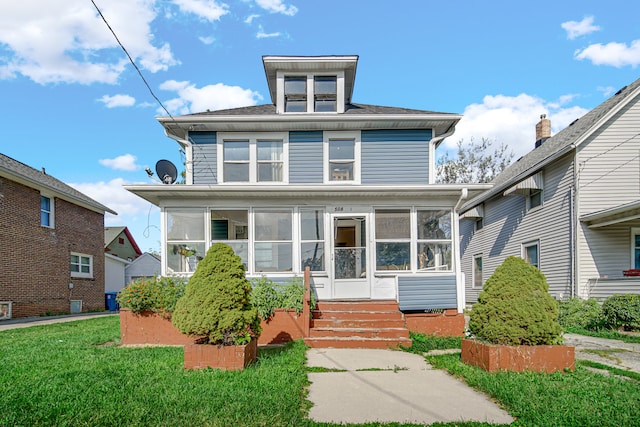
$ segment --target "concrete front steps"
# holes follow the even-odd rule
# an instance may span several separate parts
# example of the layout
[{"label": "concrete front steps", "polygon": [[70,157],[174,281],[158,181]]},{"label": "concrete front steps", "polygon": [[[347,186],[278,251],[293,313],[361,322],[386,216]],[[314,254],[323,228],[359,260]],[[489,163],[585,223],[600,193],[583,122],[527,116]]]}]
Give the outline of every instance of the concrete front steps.
[{"label": "concrete front steps", "polygon": [[401,345],[410,346],[409,332],[405,325],[403,314],[399,311],[397,301],[348,300],[344,301],[319,301],[316,308],[312,313],[310,336],[304,340],[307,345],[314,348],[395,348]]}]

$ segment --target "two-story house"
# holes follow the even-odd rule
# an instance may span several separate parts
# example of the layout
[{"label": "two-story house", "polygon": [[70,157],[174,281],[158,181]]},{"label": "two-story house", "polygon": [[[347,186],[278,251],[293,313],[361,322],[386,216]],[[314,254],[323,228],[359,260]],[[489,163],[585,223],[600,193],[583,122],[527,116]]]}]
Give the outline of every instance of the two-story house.
[{"label": "two-story house", "polygon": [[227,242],[244,261],[248,277],[267,276],[276,282],[302,275],[306,266],[311,269],[312,287],[319,300],[392,300],[404,313],[451,310],[454,317],[462,317],[464,299],[459,260],[457,210],[465,199],[487,189],[488,185],[435,185],[434,151],[444,138],[452,134],[461,116],[455,114],[352,103],[358,56],[263,56],[263,62],[272,104],[158,118],[168,136],[176,140],[186,153],[186,185],[130,185],[125,188],[162,208],[162,274],[190,274],[212,243]]},{"label": "two-story house", "polygon": [[37,316],[48,314],[103,310],[105,305],[104,289],[105,285],[103,233],[105,212],[115,212],[48,174],[44,169],[38,170],[4,155],[0,154],[0,318]]},{"label": "two-story house", "polygon": [[496,177],[492,189],[465,203],[461,211],[461,237],[462,269],[465,273],[467,302],[475,302],[484,282],[508,255],[520,256],[539,268],[546,276],[552,295],[560,300],[572,296],[602,298],[615,294],[640,292],[640,278],[632,276],[640,265],[640,80],[636,80],[552,137],[549,120],[543,116],[536,128],[536,142],[532,144],[532,150]]},{"label": "two-story house", "polygon": [[118,226],[114,227],[104,227],[105,275],[105,293],[117,293],[128,283],[126,280],[126,271],[133,261],[143,254],[129,230],[126,226]]}]

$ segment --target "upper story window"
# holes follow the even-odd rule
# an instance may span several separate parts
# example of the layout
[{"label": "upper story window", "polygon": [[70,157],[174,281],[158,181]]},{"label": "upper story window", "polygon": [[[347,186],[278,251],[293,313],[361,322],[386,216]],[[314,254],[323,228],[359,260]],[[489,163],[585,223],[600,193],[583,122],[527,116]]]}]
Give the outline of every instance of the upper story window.
[{"label": "upper story window", "polygon": [[292,75],[284,76],[284,96],[283,100],[284,106],[283,110],[287,113],[300,113],[315,112],[319,113],[328,112],[339,112],[339,99],[338,82],[339,80],[337,75],[323,75],[306,74],[302,75]]},{"label": "upper story window", "polygon": [[222,154],[219,160],[218,169],[222,171],[222,182],[229,183],[255,183],[259,182],[274,183],[287,181],[287,144],[284,138],[264,138],[253,136],[245,138],[227,138],[224,134],[219,141]]},{"label": "upper story window", "polygon": [[316,76],[314,80],[314,112],[337,112],[337,82],[335,76]]},{"label": "upper story window", "polygon": [[330,172],[329,177],[329,181],[354,181],[355,151],[355,141],[348,139],[331,139],[329,142],[329,168]]},{"label": "upper story window", "polygon": [[473,269],[472,273],[473,277],[472,282],[472,288],[477,289],[482,288],[483,281],[482,272],[483,267],[482,266],[482,255],[476,255],[473,259]]},{"label": "upper story window", "polygon": [[70,262],[70,267],[71,277],[88,278],[93,278],[93,257],[89,255],[77,253],[71,253]]},{"label": "upper story window", "polygon": [[285,112],[307,112],[307,86],[306,82],[307,78],[306,76],[287,76],[284,80],[285,106]]},{"label": "upper story window", "polygon": [[49,197],[41,195],[40,198],[40,224],[43,226],[53,228],[54,225],[53,220],[53,206],[52,199]]},{"label": "upper story window", "polygon": [[539,189],[535,189],[530,191],[530,193],[528,197],[528,209],[532,209],[538,207],[542,205],[542,202],[543,190]]}]

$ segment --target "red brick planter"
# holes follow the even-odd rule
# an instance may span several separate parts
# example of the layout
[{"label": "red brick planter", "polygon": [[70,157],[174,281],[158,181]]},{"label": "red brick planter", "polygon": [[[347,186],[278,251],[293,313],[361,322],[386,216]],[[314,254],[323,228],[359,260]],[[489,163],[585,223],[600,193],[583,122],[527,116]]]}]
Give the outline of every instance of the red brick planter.
[{"label": "red brick planter", "polygon": [[295,340],[304,338],[304,330],[305,326],[303,314],[297,314],[292,310],[277,309],[271,318],[266,321],[261,319],[262,332],[258,340],[258,345],[275,344],[280,344]]},{"label": "red brick planter", "polygon": [[173,326],[170,319],[166,319],[151,311],[140,313],[134,313],[128,309],[120,309],[120,321],[121,345],[182,345],[193,342],[193,337],[181,334],[178,329]]},{"label": "red brick planter", "polygon": [[441,313],[406,313],[404,316],[407,329],[413,332],[422,333],[426,335],[447,336],[464,336],[465,320],[463,313],[458,313],[456,309],[448,309]]},{"label": "red brick planter", "polygon": [[193,369],[214,368],[228,370],[242,370],[257,359],[257,340],[253,339],[248,345],[228,346],[223,346],[207,344],[197,344],[192,342],[184,345],[184,369]]},{"label": "red brick planter", "polygon": [[529,371],[550,373],[560,371],[575,369],[575,347],[560,345],[518,346],[510,346],[489,344],[470,339],[463,339],[461,358],[464,363],[479,367],[489,372],[502,371],[500,370],[519,372]]}]

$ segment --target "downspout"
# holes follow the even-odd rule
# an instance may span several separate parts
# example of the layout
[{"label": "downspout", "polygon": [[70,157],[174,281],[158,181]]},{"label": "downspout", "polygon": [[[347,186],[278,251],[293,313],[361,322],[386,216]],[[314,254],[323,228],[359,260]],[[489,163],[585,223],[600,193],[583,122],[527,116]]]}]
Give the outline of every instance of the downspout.
[{"label": "downspout", "polygon": [[454,208],[454,215],[455,223],[453,241],[454,239],[454,249],[456,265],[455,269],[457,288],[457,295],[460,295],[457,299],[457,309],[458,313],[463,313],[466,299],[465,290],[465,284],[462,278],[461,263],[459,228],[459,218],[458,211],[462,204],[468,197],[468,189],[466,188],[462,188],[460,196]]}]

